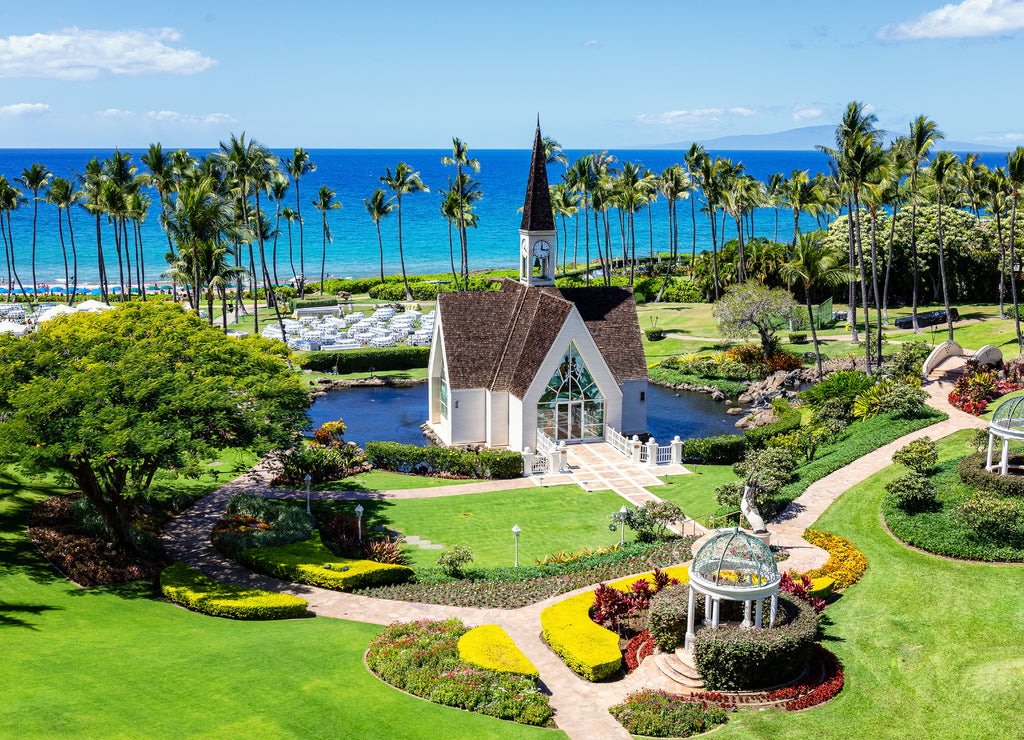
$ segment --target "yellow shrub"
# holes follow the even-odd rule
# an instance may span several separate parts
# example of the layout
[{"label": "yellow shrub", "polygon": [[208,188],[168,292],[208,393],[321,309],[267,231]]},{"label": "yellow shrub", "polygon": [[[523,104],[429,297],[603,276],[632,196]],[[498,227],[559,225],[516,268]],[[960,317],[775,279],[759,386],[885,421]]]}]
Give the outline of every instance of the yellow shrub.
[{"label": "yellow shrub", "polygon": [[189,609],[214,616],[238,619],[278,619],[302,617],[306,615],[307,601],[296,596],[240,587],[218,581],[202,574],[181,561],[165,568],[160,577],[161,590],[168,599]]},{"label": "yellow shrub", "polygon": [[[621,667],[622,655],[618,647],[618,635],[594,622],[590,617],[590,610],[594,604],[594,590],[565,599],[543,610],[541,614],[541,623],[544,637],[548,644],[570,669],[592,682],[612,676]],[[633,583],[642,579],[653,580],[651,573],[622,579],[609,583],[611,587],[624,591],[628,590]],[[664,570],[668,575],[684,582],[688,581],[688,569],[682,565]]]},{"label": "yellow shrub", "polygon": [[846,588],[860,580],[868,566],[866,556],[854,548],[851,542],[829,532],[823,532],[815,530],[807,530],[804,534],[804,539],[810,543],[825,550],[829,553],[829,558],[824,567],[807,572],[807,576],[813,579],[827,576],[834,580],[835,588],[841,589]]},{"label": "yellow shrub", "polygon": [[496,625],[484,625],[468,630],[458,641],[459,659],[482,668],[499,672],[522,675],[535,680],[539,678],[538,670],[501,627]]}]

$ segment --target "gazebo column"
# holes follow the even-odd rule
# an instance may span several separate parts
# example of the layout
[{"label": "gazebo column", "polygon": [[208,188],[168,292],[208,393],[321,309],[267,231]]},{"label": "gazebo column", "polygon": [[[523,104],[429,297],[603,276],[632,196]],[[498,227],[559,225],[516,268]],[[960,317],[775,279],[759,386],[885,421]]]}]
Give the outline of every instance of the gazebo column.
[{"label": "gazebo column", "polygon": [[1009,439],[1004,437],[1002,443],[1001,464],[1000,462],[1001,475],[1008,475],[1008,469],[1009,445]]},{"label": "gazebo column", "polygon": [[762,628],[763,599],[757,599],[756,604],[755,619],[754,626],[759,629]]},{"label": "gazebo column", "polygon": [[705,594],[705,606],[704,625],[710,625],[712,621],[713,598],[709,595]]},{"label": "gazebo column", "polygon": [[684,648],[686,652],[692,653],[693,649],[693,644],[695,637],[694,627],[695,617],[695,589],[691,586],[688,590],[688,608],[687,629],[685,637]]},{"label": "gazebo column", "polygon": [[720,597],[715,597],[713,602],[713,606],[712,627],[716,629],[720,626]]},{"label": "gazebo column", "polygon": [[989,431],[987,454],[986,470],[992,471],[993,462],[994,442],[995,436]]},{"label": "gazebo column", "polygon": [[769,622],[769,628],[773,625],[777,614],[778,606],[778,597],[777,592],[772,594],[771,598],[771,602]]},{"label": "gazebo column", "polygon": [[743,628],[749,628],[752,626],[751,615],[751,600],[744,601],[744,618],[740,626]]}]

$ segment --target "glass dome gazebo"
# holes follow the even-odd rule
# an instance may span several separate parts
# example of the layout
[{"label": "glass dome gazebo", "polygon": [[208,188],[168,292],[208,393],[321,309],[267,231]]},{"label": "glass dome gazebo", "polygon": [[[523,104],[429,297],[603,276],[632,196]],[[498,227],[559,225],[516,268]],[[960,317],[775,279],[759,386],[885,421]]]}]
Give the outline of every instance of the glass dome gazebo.
[{"label": "glass dome gazebo", "polygon": [[986,462],[986,469],[994,472],[993,457],[996,436],[1002,439],[1001,458],[998,467],[1001,475],[1007,475],[1009,464],[1009,440],[1024,440],[1024,395],[1004,400],[996,409],[988,428],[989,438]]},{"label": "glass dome gazebo", "polygon": [[[762,629],[762,617],[763,599],[771,597],[769,625],[773,624],[778,608],[778,589],[781,578],[774,556],[769,547],[760,540],[736,528],[721,531],[706,542],[695,555],[689,570],[689,595],[685,651],[692,652],[695,635],[695,599],[697,591],[705,596],[705,625],[717,630],[720,623],[720,603],[722,599],[745,602],[744,617],[740,627]],[[751,615],[753,603],[756,603],[756,613],[752,622]]]}]

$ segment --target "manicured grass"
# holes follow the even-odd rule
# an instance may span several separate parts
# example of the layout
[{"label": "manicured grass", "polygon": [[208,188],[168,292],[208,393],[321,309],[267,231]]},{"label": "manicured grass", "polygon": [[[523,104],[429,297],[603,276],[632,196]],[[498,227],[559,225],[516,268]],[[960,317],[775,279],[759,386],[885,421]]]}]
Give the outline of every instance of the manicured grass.
[{"label": "manicured grass", "polygon": [[1017,391],[1013,391],[991,401],[986,408],[986,411],[979,418],[990,420],[993,418],[994,411],[1000,404],[1008,399],[1024,395],[1024,390],[1019,390]]},{"label": "manicured grass", "polygon": [[[611,490],[587,493],[574,484],[425,499],[396,499],[359,502],[364,506],[363,523],[367,529],[380,525],[450,547],[468,542],[474,553],[473,565],[481,567],[510,566],[514,561],[514,541],[511,528],[518,523],[522,530],[519,541],[519,562],[532,564],[536,558],[562,550],[569,551],[608,546],[618,542],[620,533],[607,530],[608,517],[627,502]],[[419,568],[436,565],[439,551],[408,547],[412,567]],[[356,502],[321,502],[326,509],[352,514]],[[626,531],[626,540],[631,541],[632,532]]]},{"label": "manicured grass", "polygon": [[406,474],[387,471],[373,470],[338,480],[320,484],[310,487],[315,490],[348,491],[403,490],[409,489],[441,487],[478,482],[477,480],[455,480]]},{"label": "manicured grass", "polygon": [[0,674],[0,736],[27,738],[101,737],[106,738],[307,738],[313,736],[348,738],[422,738],[428,726],[432,736],[460,738],[500,737],[504,738],[565,737],[561,733],[531,728],[424,702],[384,685],[363,667],[362,654],[380,627],[326,618],[264,622],[241,622],[211,618],[168,604],[137,584],[82,590],[61,579],[38,554],[27,538],[24,527],[29,506],[53,492],[50,487],[29,484],[7,472],[0,472],[0,642],[3,646],[4,669]]},{"label": "manicured grass", "polygon": [[647,490],[658,497],[676,504],[681,507],[686,515],[692,518],[715,512],[720,508],[715,499],[714,489],[723,484],[737,479],[731,465],[690,465],[685,466],[693,472],[689,475],[678,475],[666,477],[666,486],[649,487]]},{"label": "manicured grass", "polygon": [[[954,328],[954,340],[966,349],[978,350],[985,345],[991,344],[999,347],[1007,358],[1014,357],[1018,355],[1015,326],[1012,320],[989,319],[978,323],[966,325]],[[915,335],[912,331],[889,335],[892,339],[906,341],[923,340],[931,344],[939,344],[946,340],[948,335],[945,324],[933,327],[924,327],[921,335]]]},{"label": "manicured grass", "polygon": [[846,492],[813,526],[847,538],[868,557],[869,567],[864,577],[825,612],[825,646],[839,657],[846,675],[846,686],[833,702],[808,712],[786,713],[776,711],[736,713],[717,735],[723,738],[908,738],[987,738],[1020,736],[1020,703],[1024,693],[1024,661],[1020,649],[1021,593],[1024,589],[1024,567],[962,563],[912,551],[893,539],[880,525],[879,511],[885,484],[905,471],[894,464]]}]

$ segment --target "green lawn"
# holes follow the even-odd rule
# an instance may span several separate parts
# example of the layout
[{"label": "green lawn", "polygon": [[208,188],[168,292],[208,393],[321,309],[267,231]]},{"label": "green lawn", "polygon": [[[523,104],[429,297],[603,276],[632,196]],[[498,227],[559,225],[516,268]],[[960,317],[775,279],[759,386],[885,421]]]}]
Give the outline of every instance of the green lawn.
[{"label": "green lawn", "polygon": [[[846,673],[846,686],[835,701],[806,713],[742,712],[732,715],[729,724],[717,734],[724,738],[908,738],[996,738],[1020,736],[1020,706],[1024,696],[1024,667],[1019,632],[1024,610],[1019,594],[1024,590],[1024,568],[957,562],[910,550],[885,533],[878,516],[885,483],[905,472],[901,466],[891,466],[845,493],[818,521],[814,528],[829,530],[849,539],[869,558],[866,576],[826,611],[825,645],[839,656]],[[961,454],[946,446],[943,455]]]},{"label": "green lawn", "polygon": [[[1000,348],[1008,358],[1018,355],[1017,348],[1015,324],[1012,320],[989,319],[985,321],[954,328],[954,340],[967,349],[977,350],[988,343]],[[891,334],[890,338],[904,341],[923,340],[933,344],[939,344],[946,340],[948,335],[945,325],[931,327],[925,327],[922,334],[916,336],[912,331]]]},{"label": "green lawn", "polygon": [[352,491],[403,490],[408,489],[442,487],[477,482],[477,480],[455,480],[406,474],[387,471],[372,470],[370,471],[338,480],[312,486],[312,490]]},{"label": "green lawn", "polygon": [[686,515],[692,518],[697,518],[705,514],[714,513],[719,508],[714,495],[714,489],[723,484],[737,479],[731,465],[686,465],[694,474],[667,477],[667,485],[650,487],[646,489],[658,497],[676,504],[681,507]]},{"label": "green lawn", "polygon": [[64,581],[42,559],[24,534],[28,507],[51,493],[50,487],[32,485],[9,475],[0,478],[0,640],[5,666],[0,673],[0,736],[10,738],[249,738],[253,737],[422,738],[427,734],[448,738],[515,738],[564,737],[561,733],[528,727],[428,703],[386,686],[366,671],[361,656],[379,627],[325,618],[275,622],[240,622],[203,616],[174,606],[133,585],[83,590]]},{"label": "green lawn", "polygon": [[[587,493],[574,484],[425,499],[398,499],[362,501],[364,527],[383,525],[407,535],[413,535],[450,547],[468,542],[473,549],[475,566],[488,567],[513,565],[514,559],[513,524],[522,528],[519,542],[520,564],[532,564],[536,558],[561,550],[570,551],[608,546],[619,542],[620,533],[607,530],[608,516],[617,511],[627,502],[611,490]],[[414,568],[435,565],[440,551],[408,547]],[[332,510],[351,512],[356,502],[327,502],[320,504]],[[627,530],[627,542],[632,538]]]}]

